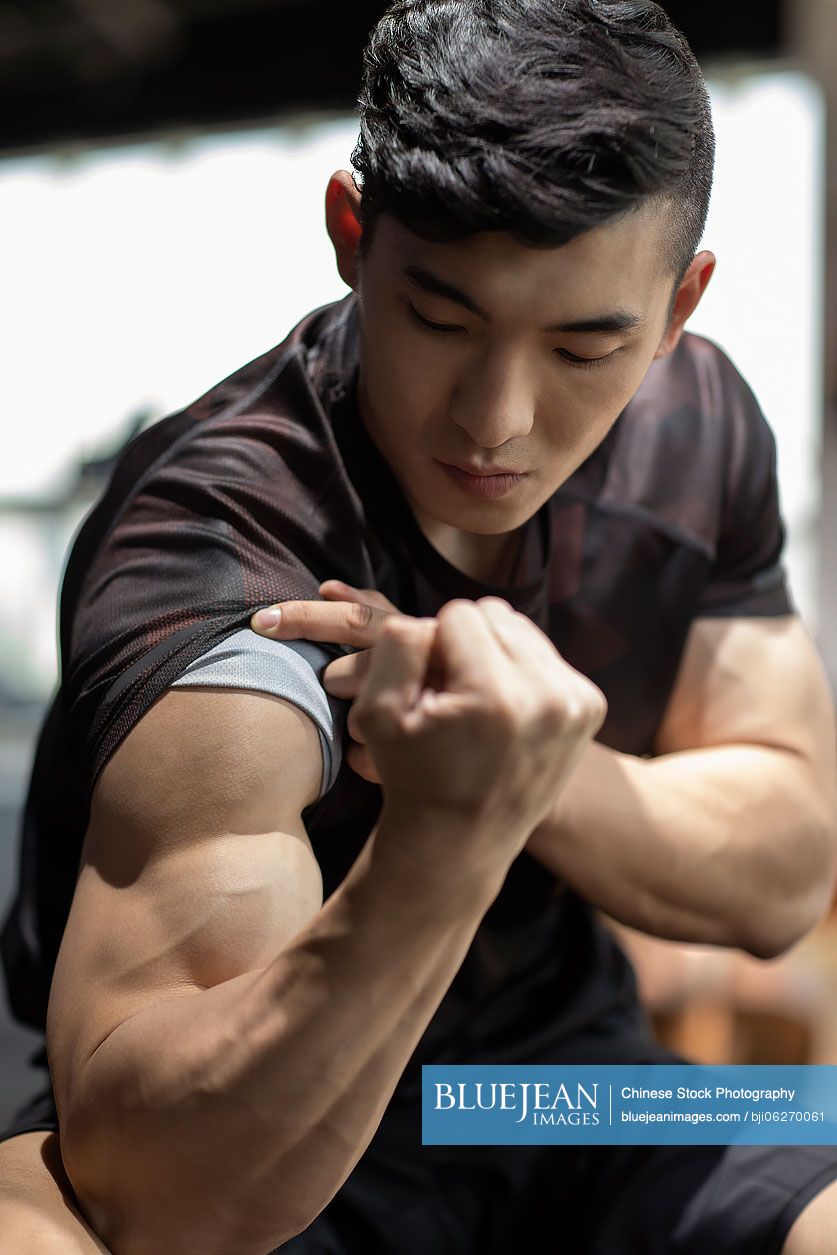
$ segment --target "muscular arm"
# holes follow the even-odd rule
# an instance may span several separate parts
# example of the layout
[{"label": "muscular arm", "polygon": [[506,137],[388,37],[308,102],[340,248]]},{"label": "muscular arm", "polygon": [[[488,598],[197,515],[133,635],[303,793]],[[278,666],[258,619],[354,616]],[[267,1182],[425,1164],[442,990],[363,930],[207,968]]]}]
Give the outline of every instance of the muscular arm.
[{"label": "muscular arm", "polygon": [[166,693],[122,743],[97,782],[78,883],[48,1006],[48,1050],[57,1099],[65,1164],[82,1209],[114,1255],[215,1255],[262,1255],[307,1226],[335,1194],[373,1135],[404,1066],[460,964],[498,885],[406,884],[366,846],[344,882],[323,906],[321,879],[300,815],[319,787],[321,760],[315,729],[304,714],[281,699],[251,693],[194,690]]},{"label": "muscular arm", "polygon": [[630,926],[668,939],[737,946],[765,959],[780,953],[807,932],[827,910],[833,895],[837,825],[834,710],[823,668],[805,628],[794,615],[775,618],[707,619],[695,622],[674,692],[656,741],[657,758],[643,759],[594,744],[588,746],[550,818],[532,834],[526,849],[607,913]]}]

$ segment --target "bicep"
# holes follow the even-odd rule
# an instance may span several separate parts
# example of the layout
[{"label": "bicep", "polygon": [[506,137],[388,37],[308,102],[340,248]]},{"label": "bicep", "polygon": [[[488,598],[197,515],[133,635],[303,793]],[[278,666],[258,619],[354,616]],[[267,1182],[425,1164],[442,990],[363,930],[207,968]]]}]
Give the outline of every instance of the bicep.
[{"label": "bicep", "polygon": [[323,758],[315,725],[297,706],[273,696],[248,692],[198,689],[166,692],[129,733],[104,768],[96,784],[75,893],[51,989],[48,1022],[48,1049],[57,1095],[105,1036],[131,1015],[152,1003],[192,993],[267,965],[322,905],[322,878],[301,818],[302,810],[319,795]]},{"label": "bicep", "polygon": [[732,743],[760,744],[792,752],[810,765],[818,784],[827,795],[834,787],[835,761],[835,717],[829,682],[813,640],[798,615],[698,618],[692,624],[675,684],[655,739],[655,755]]}]

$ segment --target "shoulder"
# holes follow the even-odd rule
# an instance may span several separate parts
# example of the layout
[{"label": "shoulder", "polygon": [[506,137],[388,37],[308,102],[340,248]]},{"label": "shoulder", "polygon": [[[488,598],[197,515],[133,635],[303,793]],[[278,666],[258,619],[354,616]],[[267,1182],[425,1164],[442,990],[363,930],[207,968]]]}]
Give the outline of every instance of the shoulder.
[{"label": "shoulder", "polygon": [[246,624],[256,607],[279,600],[316,598],[319,583],[330,575],[364,587],[369,578],[361,512],[331,432],[329,418],[305,369],[306,348],[317,341],[324,311],[315,311],[287,340],[207,392],[195,405],[163,422],[174,424],[163,442],[152,427],[145,434],[152,443],[139,459],[132,447],[74,543],[61,593],[61,660],[69,713],[85,771],[92,780],[130,727],[189,665]]},{"label": "shoulder", "polygon": [[767,426],[751,385],[723,347],[708,337],[686,331],[673,352],[652,363],[640,387],[625,411],[626,427],[652,427],[664,440],[679,436],[683,452],[687,451],[686,438],[699,439],[703,447],[726,454],[732,444],[750,429]]},{"label": "shoulder", "polygon": [[670,355],[652,362],[637,392],[622,412],[604,445],[605,463],[598,503],[611,510],[642,511],[648,522],[712,551],[729,501],[744,467],[754,460],[763,462],[772,450],[772,434],[750,386],[724,349],[708,337],[686,332]]},{"label": "shoulder", "polygon": [[[354,308],[354,293],[347,297],[319,306],[303,316],[281,342],[240,367],[202,394],[187,407],[187,412],[196,420],[211,418],[217,415],[247,412],[255,407],[268,408],[274,399],[271,389],[285,373],[297,379],[305,374],[318,392],[320,362],[327,356],[327,349],[337,340]],[[299,394],[291,389],[284,400],[292,414]]]},{"label": "shoulder", "polygon": [[[215,527],[236,529],[243,510],[277,509],[284,500],[294,503],[293,517],[299,518],[303,498],[320,499],[323,484],[340,471],[340,457],[322,401],[318,368],[323,348],[344,316],[344,300],[312,310],[296,324],[284,340],[228,375],[183,408],[160,419],[139,433],[118,455],[108,487],[95,506],[74,544],[69,587],[99,552],[122,523],[181,522],[184,517],[201,518]],[[218,495],[226,488],[236,495],[221,502]]]},{"label": "shoulder", "polygon": [[119,483],[120,493],[144,471],[163,464],[176,454],[180,458],[196,440],[211,433],[221,439],[248,432],[257,441],[265,428],[248,427],[248,417],[260,415],[264,424],[280,422],[285,435],[299,425],[310,429],[317,415],[322,392],[320,363],[325,356],[324,348],[332,343],[351,312],[351,302],[345,298],[316,308],[303,316],[280,342],[234,370],[178,410],[160,418],[133,438],[119,454],[111,481]]},{"label": "shoulder", "polygon": [[624,426],[636,435],[653,433],[665,441],[677,440],[680,453],[690,452],[688,441],[699,439],[703,447],[725,447],[735,427],[759,409],[752,389],[726,351],[718,343],[705,336],[686,331],[671,354],[652,362],[639,388],[623,413]]}]

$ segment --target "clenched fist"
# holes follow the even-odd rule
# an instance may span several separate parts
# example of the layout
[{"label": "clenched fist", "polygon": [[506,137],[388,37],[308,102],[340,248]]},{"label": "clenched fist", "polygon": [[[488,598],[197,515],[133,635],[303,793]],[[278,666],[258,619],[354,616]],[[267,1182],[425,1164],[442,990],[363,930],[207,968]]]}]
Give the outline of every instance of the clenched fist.
[{"label": "clenched fist", "polygon": [[[476,602],[456,599],[443,606],[435,620],[390,616],[381,625],[354,706],[354,719],[382,782],[385,810],[402,821],[386,829],[400,832],[401,851],[386,851],[388,857],[405,857],[412,865],[448,863],[452,871],[497,872],[510,864],[553,805],[579,757],[604,720],[607,705],[599,688],[566,663],[547,637],[531,621],[498,598],[484,598]],[[439,822],[423,825],[421,848],[409,849],[410,819],[418,815]],[[427,839],[427,830],[440,832],[439,840]]]}]

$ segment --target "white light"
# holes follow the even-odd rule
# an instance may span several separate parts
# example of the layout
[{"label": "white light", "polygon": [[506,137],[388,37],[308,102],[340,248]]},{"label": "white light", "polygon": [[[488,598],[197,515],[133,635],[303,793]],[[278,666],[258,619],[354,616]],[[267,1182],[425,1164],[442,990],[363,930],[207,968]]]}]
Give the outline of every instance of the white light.
[{"label": "white light", "polygon": [[[0,330],[4,351],[5,416],[0,474],[0,497],[49,497],[75,476],[78,458],[111,446],[131,415],[144,408],[156,417],[186,404],[226,375],[283,339],[290,327],[311,309],[346,294],[324,229],[323,200],[329,174],[348,167],[358,130],[355,117],[346,118],[91,152],[74,158],[38,157],[0,162],[0,268]],[[718,140],[717,177],[704,245],[718,255],[717,270],[688,328],[718,341],[750,382],[777,437],[782,500],[789,531],[788,563],[794,596],[808,626],[816,633],[815,571],[821,396],[823,105],[814,84],[795,72],[770,72],[710,83]],[[8,517],[0,529],[0,665],[6,674],[25,641],[47,691],[55,677],[55,601],[63,547],[79,519],[69,516],[41,537],[25,565],[18,523]]]},{"label": "white light", "polygon": [[0,307],[7,423],[0,473],[0,496],[42,495],[64,482],[78,456],[110,441],[129,415],[145,406],[158,416],[183,404],[280,340],[307,310],[345,294],[323,224],[326,181],[334,169],[347,166],[358,128],[352,117],[305,127],[273,128],[226,138],[204,138],[177,145],[156,144],[95,152],[68,163],[42,157],[0,164],[3,294]]},{"label": "white light", "polygon": [[705,334],[723,347],[750,384],[777,439],[780,492],[788,533],[787,563],[795,601],[808,628],[815,633],[818,627],[816,585],[820,442],[823,403],[822,322],[824,255],[824,106],[818,87],[804,75],[789,71],[776,71],[709,83],[717,138],[716,177],[709,217],[702,246],[717,254],[717,267],[697,310],[687,324],[689,330]]}]

